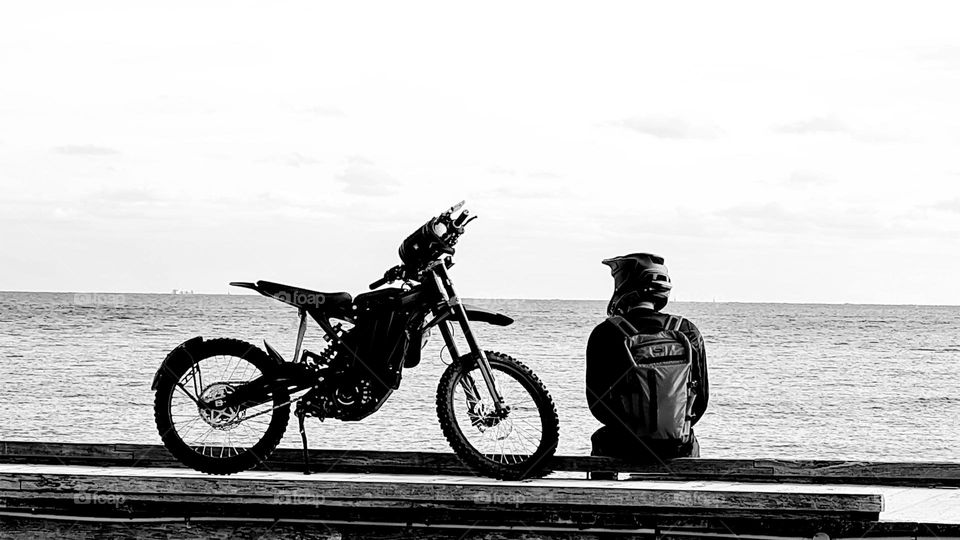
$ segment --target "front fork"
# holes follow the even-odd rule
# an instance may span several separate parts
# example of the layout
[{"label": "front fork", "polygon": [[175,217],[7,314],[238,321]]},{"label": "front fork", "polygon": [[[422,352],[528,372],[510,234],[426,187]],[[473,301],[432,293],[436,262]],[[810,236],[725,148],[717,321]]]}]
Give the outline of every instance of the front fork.
[{"label": "front fork", "polygon": [[[429,271],[445,304],[451,311],[453,316],[459,324],[471,353],[478,359],[478,366],[494,405],[496,413],[501,415],[507,412],[502,397],[497,389],[492,371],[486,354],[480,347],[470,327],[465,308],[456,293],[449,277],[445,263],[439,262],[427,271]],[[459,360],[460,356],[448,322],[444,320],[440,322],[439,327],[442,336],[454,359]],[[461,382],[469,400],[474,402],[478,401],[479,393],[472,378],[466,376]]]}]

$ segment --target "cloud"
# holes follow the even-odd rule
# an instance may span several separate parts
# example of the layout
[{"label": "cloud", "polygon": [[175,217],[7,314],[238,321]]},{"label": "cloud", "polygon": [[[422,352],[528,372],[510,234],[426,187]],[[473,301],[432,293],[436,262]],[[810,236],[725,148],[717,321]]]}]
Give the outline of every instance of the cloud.
[{"label": "cloud", "polygon": [[501,197],[509,199],[554,199],[567,197],[571,194],[569,188],[563,184],[561,175],[548,171],[541,170],[527,171],[501,167],[492,167],[486,170],[493,175],[509,177],[509,184],[496,187],[489,187],[487,193],[494,197]]},{"label": "cloud", "polygon": [[321,117],[341,117],[345,116],[344,111],[338,108],[321,106],[315,106],[301,110],[306,114]]},{"label": "cloud", "polygon": [[796,122],[776,125],[771,128],[774,133],[789,135],[845,135],[863,143],[897,143],[911,140],[911,135],[901,127],[896,129],[891,126],[886,126],[882,124],[872,124],[851,126],[837,118],[832,116],[819,116]]},{"label": "cloud", "polygon": [[[867,204],[828,204],[814,208],[791,207],[775,202],[767,203],[740,205],[716,211],[711,215],[726,223],[720,229],[726,230],[728,235],[746,231],[783,238],[788,236],[806,243],[816,242],[887,241],[894,239],[914,240],[920,238],[956,238],[956,228],[947,228],[923,215],[922,208],[906,208],[899,212],[884,211]],[[942,209],[960,214],[960,198],[936,204]]]},{"label": "cloud", "polygon": [[373,166],[353,164],[349,166],[335,178],[345,185],[344,193],[356,195],[380,197],[394,195],[401,183],[385,172]]},{"label": "cloud", "polygon": [[770,203],[738,205],[716,211],[715,215],[733,223],[741,226],[763,230],[789,230],[793,231],[808,224],[802,216],[789,211],[784,208],[778,203]]},{"label": "cloud", "polygon": [[833,117],[815,117],[809,119],[793,123],[774,126],[773,131],[777,133],[788,134],[850,133],[850,129],[840,121]]},{"label": "cloud", "polygon": [[930,209],[931,208],[948,212],[960,214],[960,198],[955,198],[953,199],[940,201],[936,203],[930,205]]},{"label": "cloud", "polygon": [[313,157],[296,152],[286,155],[276,157],[276,161],[290,167],[300,168],[301,167],[319,164],[322,162],[321,161]]},{"label": "cloud", "polygon": [[788,185],[798,187],[811,187],[824,186],[833,183],[833,180],[826,176],[817,172],[800,170],[798,171],[794,171],[787,179],[785,183]]},{"label": "cloud", "polygon": [[939,67],[949,69],[960,69],[960,46],[954,45],[925,50],[917,55],[921,61],[928,62]]},{"label": "cloud", "polygon": [[490,194],[494,197],[501,197],[511,199],[554,199],[563,198],[569,195],[569,191],[565,187],[561,186],[549,187],[551,186],[530,186],[517,185],[513,186],[505,186],[494,189]]},{"label": "cloud", "polygon": [[643,134],[664,139],[713,139],[719,135],[719,130],[714,127],[693,124],[682,118],[666,116],[643,116],[624,119],[617,123],[618,126]]},{"label": "cloud", "polygon": [[732,226],[742,230],[748,230],[764,234],[789,235],[800,237],[813,233],[824,234],[830,238],[874,238],[889,235],[891,231],[891,225],[882,219],[874,209],[866,207],[788,208],[777,202],[739,205],[716,211],[714,215],[726,221]]},{"label": "cloud", "polygon": [[354,155],[347,157],[347,164],[353,166],[373,166],[375,162],[365,157],[357,155]]},{"label": "cloud", "polygon": [[119,188],[117,189],[107,189],[100,192],[100,199],[108,202],[142,204],[159,202],[163,199],[147,189],[138,188]]},{"label": "cloud", "polygon": [[83,156],[104,156],[121,154],[118,150],[112,148],[94,145],[65,145],[52,148],[53,152],[64,155]]}]

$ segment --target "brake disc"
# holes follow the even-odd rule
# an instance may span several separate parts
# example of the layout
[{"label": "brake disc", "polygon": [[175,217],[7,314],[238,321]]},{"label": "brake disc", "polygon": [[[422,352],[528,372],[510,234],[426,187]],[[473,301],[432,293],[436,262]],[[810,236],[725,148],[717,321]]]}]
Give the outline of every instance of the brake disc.
[{"label": "brake disc", "polygon": [[[218,408],[215,407],[207,408],[198,405],[198,411],[201,418],[210,426],[222,430],[229,430],[235,428],[239,423],[242,418],[239,406]],[[218,382],[207,386],[200,395],[200,403],[210,403],[223,398],[233,393],[234,389],[233,386],[227,383]]]}]

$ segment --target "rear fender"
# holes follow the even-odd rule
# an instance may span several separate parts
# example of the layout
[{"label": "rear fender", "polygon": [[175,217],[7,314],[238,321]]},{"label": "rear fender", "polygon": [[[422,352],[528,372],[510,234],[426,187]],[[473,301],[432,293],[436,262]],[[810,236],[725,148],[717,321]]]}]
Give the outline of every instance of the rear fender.
[{"label": "rear fender", "polygon": [[[203,336],[197,336],[182,343],[172,350],[166,357],[157,371],[154,377],[150,388],[155,391],[160,380],[165,373],[171,372],[170,367],[171,363],[175,362],[182,357],[193,358],[204,342]],[[264,341],[268,355],[275,363],[280,364],[284,362],[282,358],[277,351]]]},{"label": "rear fender", "polygon": [[182,343],[172,350],[165,358],[156,373],[151,386],[151,390],[156,390],[159,382],[162,376],[169,371],[169,366],[179,358],[185,356],[189,358],[193,357],[195,353],[203,343],[203,336],[197,336]]}]

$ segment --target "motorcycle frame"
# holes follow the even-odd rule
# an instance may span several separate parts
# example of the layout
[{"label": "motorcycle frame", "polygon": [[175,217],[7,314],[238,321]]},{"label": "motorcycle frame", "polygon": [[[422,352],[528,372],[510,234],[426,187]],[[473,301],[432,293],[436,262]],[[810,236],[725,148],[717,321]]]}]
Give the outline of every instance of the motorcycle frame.
[{"label": "motorcycle frame", "polygon": [[[461,355],[452,331],[449,320],[453,318],[460,327],[471,354],[477,358],[478,366],[497,413],[502,414],[505,408],[502,396],[499,392],[486,354],[479,344],[471,328],[466,308],[458,296],[447,271],[451,263],[450,259],[436,261],[427,266],[422,273],[427,279],[421,280],[421,286],[428,283],[432,285],[435,292],[441,300],[431,309],[432,319],[424,323],[420,335],[413,336],[414,340],[418,339],[422,333],[437,326],[454,362],[462,362],[466,356]],[[336,331],[325,317],[314,317],[317,322],[327,335],[337,344],[343,347],[358,360],[364,362],[356,353],[343,345],[340,341]],[[306,312],[301,310],[297,341],[295,347],[296,354],[294,358],[295,362],[300,361],[299,355],[306,326]],[[463,381],[465,393],[476,402],[479,395],[473,380],[468,378]]]},{"label": "motorcycle frame", "polygon": [[[450,257],[431,263],[420,272],[420,284],[408,292],[404,303],[418,301],[429,305],[432,300],[419,298],[424,294],[435,296],[436,302],[428,309],[433,318],[424,323],[417,335],[410,336],[412,341],[419,340],[423,332],[437,326],[454,362],[463,362],[471,356],[476,358],[478,367],[497,414],[502,415],[507,412],[485,352],[480,346],[472,330],[466,307],[459,298],[447,271],[452,264]],[[314,319],[330,341],[355,358],[361,365],[366,366],[364,359],[342,341],[330,319],[335,318],[351,322],[355,320],[349,313],[332,313],[304,308],[298,308],[298,329],[293,358],[287,362],[271,347],[265,343],[268,352],[280,365],[301,364],[305,361],[301,354],[307,323],[307,315]],[[265,402],[269,395],[260,393],[277,384],[287,386],[289,392],[293,393],[309,389],[313,385],[305,385],[299,371],[293,371],[289,375],[276,378],[262,378],[252,381],[246,392],[238,392],[212,405],[217,406]],[[480,394],[472,377],[466,377],[460,381],[468,398],[473,402],[479,401]],[[459,325],[469,350],[468,355],[462,355],[455,340],[451,324],[451,318]],[[393,393],[389,391],[382,399],[377,408]],[[302,395],[289,401],[298,402]],[[397,369],[402,370],[402,360]]]},{"label": "motorcycle frame", "polygon": [[[447,269],[452,263],[448,260],[434,261],[423,270],[421,286],[432,290],[440,300],[429,310],[433,318],[423,324],[419,334],[411,337],[411,341],[417,340],[426,331],[434,327],[438,328],[454,362],[462,362],[469,356],[475,357],[482,377],[497,414],[504,414],[503,398],[497,388],[490,362],[472,330],[466,308],[456,292]],[[335,327],[330,323],[331,314],[300,308],[298,312],[297,339],[294,349],[294,354],[289,363],[302,363],[303,340],[307,329],[307,315],[314,319],[334,345],[341,347],[364,366],[364,359],[342,342]],[[470,351],[468,355],[462,355],[454,337],[451,325],[451,318],[458,324]],[[468,398],[474,401],[478,400],[480,394],[472,378],[467,377],[461,381]],[[299,386],[288,389],[292,392],[297,392],[310,387]],[[415,298],[426,291],[410,292],[410,297]],[[351,318],[336,314],[332,318],[341,318],[352,323]],[[268,351],[284,363],[280,357],[268,345]]]}]

